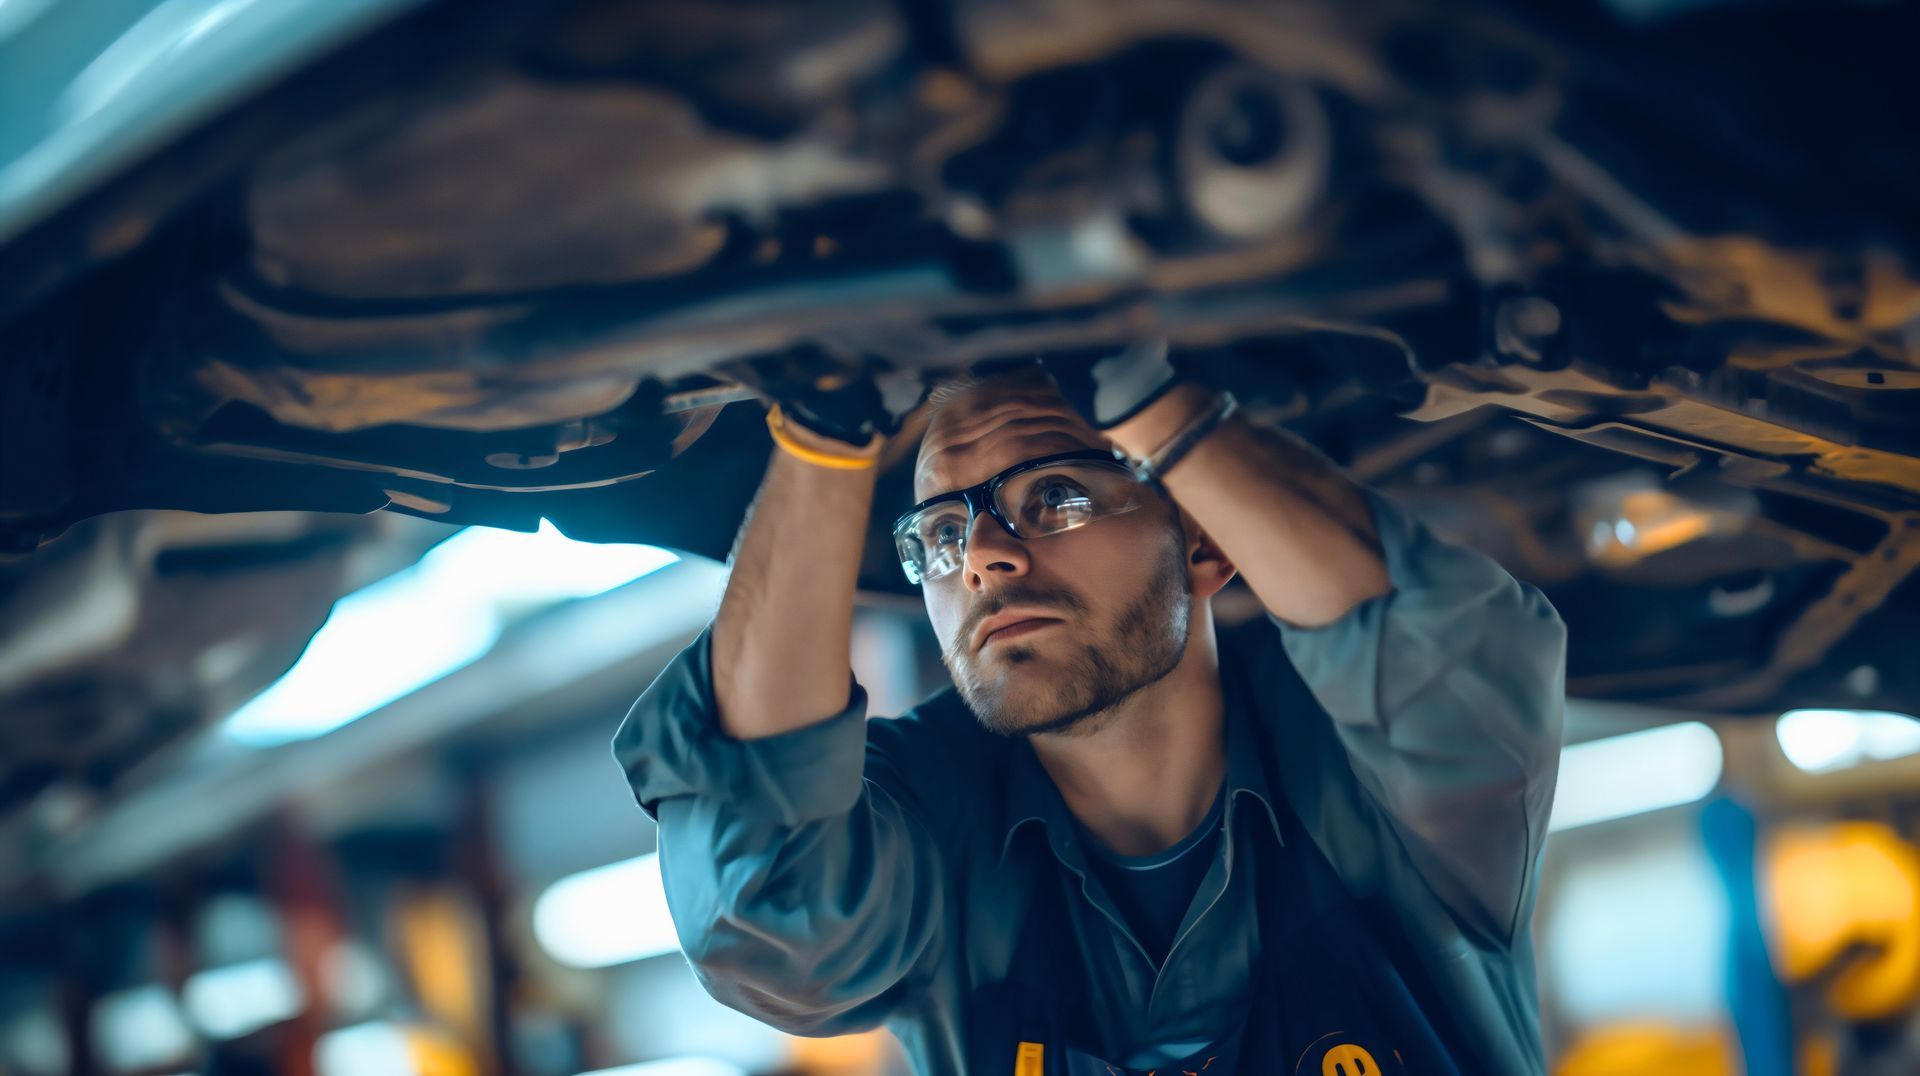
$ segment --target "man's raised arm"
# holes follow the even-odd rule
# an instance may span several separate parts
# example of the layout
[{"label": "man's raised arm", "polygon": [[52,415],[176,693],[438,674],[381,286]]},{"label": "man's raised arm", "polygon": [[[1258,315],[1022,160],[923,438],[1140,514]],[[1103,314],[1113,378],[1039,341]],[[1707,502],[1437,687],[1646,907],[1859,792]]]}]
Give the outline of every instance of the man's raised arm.
[{"label": "man's raised arm", "polygon": [[[1285,432],[1230,420],[1199,442],[1162,478],[1169,494],[1212,537],[1269,612],[1286,624],[1312,628],[1332,623],[1361,602],[1387,594],[1392,588],[1366,492],[1310,447]],[[1142,459],[1160,449],[1213,400],[1213,393],[1193,384],[1175,387],[1135,417],[1107,431],[1114,444],[1130,456]]]},{"label": "man's raised arm", "polygon": [[1286,657],[1332,720],[1355,776],[1424,879],[1459,921],[1491,944],[1507,946],[1524,929],[1557,772],[1564,701],[1565,628],[1545,598],[1478,552],[1441,542],[1389,500],[1355,483],[1322,455],[1291,434],[1234,418],[1220,422],[1197,441],[1181,437],[1219,412],[1217,393],[1178,378],[1163,349],[1135,348],[1091,368],[1069,368],[1054,375],[1084,413],[1104,402],[1109,413],[1092,415],[1121,450],[1136,459],[1165,455],[1171,442],[1191,445],[1160,477],[1169,494],[1213,539],[1278,624]]},{"label": "man's raised arm", "polygon": [[[840,713],[848,705],[852,606],[878,469],[833,469],[806,462],[785,451],[776,451],[735,551],[725,592],[712,628],[712,665],[721,729],[738,740],[752,740],[792,731]],[[847,448],[795,425],[788,434],[826,452],[845,452]]]},{"label": "man's raised arm", "polygon": [[[805,461],[788,449],[776,449],[733,558],[732,571],[714,625],[672,663],[636,703],[616,738],[615,750],[641,806],[658,818],[662,878],[683,949],[706,989],[722,1002],[795,1034],[836,1034],[876,1027],[902,999],[902,985],[936,956],[946,914],[944,870],[921,803],[868,743],[864,693],[850,675],[851,606],[875,483],[874,467],[843,469]],[[803,454],[847,457],[850,445],[788,426],[784,435]]]}]

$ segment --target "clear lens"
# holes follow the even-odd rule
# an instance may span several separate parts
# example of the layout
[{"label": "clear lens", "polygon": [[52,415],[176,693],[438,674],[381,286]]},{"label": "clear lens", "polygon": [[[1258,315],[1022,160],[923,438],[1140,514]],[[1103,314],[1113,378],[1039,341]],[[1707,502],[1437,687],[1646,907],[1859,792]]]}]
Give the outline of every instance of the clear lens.
[{"label": "clear lens", "polygon": [[958,500],[933,506],[913,515],[896,529],[896,544],[911,581],[918,582],[948,574],[960,566],[970,521],[966,505]]},{"label": "clear lens", "polygon": [[[1090,522],[1136,509],[1145,503],[1145,490],[1126,469],[1114,463],[1088,460],[1062,462],[1015,475],[1000,486],[995,505],[1021,539],[1037,538],[1081,527]],[[956,501],[937,504],[906,519],[895,530],[896,545],[906,574],[915,583],[945,576],[961,568],[970,522],[965,504]]]},{"label": "clear lens", "polygon": [[1074,529],[1094,520],[1129,511],[1141,505],[1142,486],[1128,472],[1115,464],[1101,461],[1069,461],[1018,474],[1000,487],[996,505],[1022,538],[1035,538]]}]

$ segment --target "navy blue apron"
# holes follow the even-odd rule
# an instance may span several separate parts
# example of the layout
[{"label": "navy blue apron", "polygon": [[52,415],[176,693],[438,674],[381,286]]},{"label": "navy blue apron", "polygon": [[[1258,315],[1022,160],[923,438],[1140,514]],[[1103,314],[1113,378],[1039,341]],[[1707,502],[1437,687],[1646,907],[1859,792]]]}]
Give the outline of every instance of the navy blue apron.
[{"label": "navy blue apron", "polygon": [[[1227,1025],[1235,1029],[1194,1056],[1153,1070],[1157,1076],[1267,1076],[1457,1076],[1468,1067],[1457,1050],[1449,1049],[1324,856],[1283,804],[1276,804],[1287,834],[1283,848],[1263,826],[1254,826],[1256,894],[1262,951],[1243,1017]],[[1062,876],[1067,869],[1043,853],[1034,871],[1035,886],[1006,981],[976,991],[969,1009],[969,1072],[989,1076],[1144,1076],[1096,1057],[1083,1048],[1094,1040],[1078,1000],[1085,992],[1084,964],[1071,949],[1076,945]]]}]

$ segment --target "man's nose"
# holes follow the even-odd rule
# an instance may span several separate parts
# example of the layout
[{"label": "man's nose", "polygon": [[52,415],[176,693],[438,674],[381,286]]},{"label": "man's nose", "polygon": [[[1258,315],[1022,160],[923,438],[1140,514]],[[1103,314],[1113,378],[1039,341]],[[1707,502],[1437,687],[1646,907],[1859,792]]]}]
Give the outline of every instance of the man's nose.
[{"label": "man's nose", "polygon": [[983,511],[975,514],[970,524],[963,564],[965,580],[969,589],[976,592],[985,588],[988,573],[1008,576],[1020,576],[1027,573],[1030,563],[1025,543],[1011,534],[989,513]]}]

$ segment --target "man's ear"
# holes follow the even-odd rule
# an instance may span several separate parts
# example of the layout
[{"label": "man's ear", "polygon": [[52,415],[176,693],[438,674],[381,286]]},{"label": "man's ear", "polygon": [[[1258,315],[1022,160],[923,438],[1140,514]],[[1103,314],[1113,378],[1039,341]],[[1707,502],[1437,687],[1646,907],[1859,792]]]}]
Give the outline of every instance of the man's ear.
[{"label": "man's ear", "polygon": [[1198,597],[1209,598],[1227,585],[1237,573],[1237,569],[1210,536],[1185,509],[1180,509],[1180,517],[1185,537],[1186,564],[1192,592]]}]

